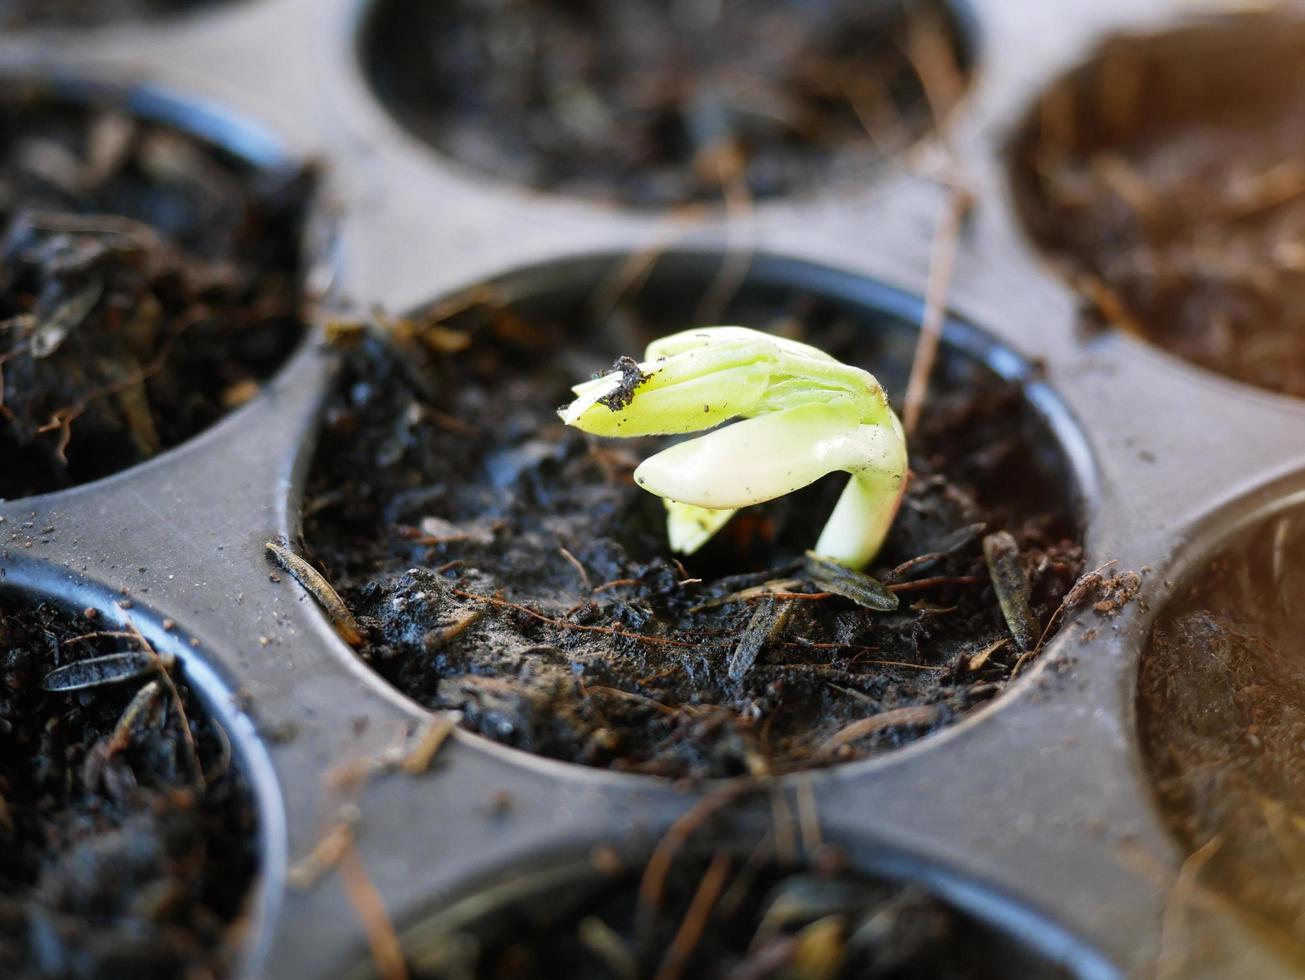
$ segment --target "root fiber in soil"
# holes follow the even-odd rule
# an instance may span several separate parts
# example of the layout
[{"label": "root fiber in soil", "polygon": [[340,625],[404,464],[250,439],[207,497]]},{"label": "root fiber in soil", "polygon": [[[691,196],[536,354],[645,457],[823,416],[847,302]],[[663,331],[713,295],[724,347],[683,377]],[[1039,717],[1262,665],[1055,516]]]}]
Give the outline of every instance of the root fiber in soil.
[{"label": "root fiber in soil", "polygon": [[293,169],[258,170],[175,129],[133,117],[124,106],[65,103],[37,86],[16,85],[0,102],[0,456],[0,500],[62,489],[128,468],[188,439],[249,398],[285,360],[302,336],[300,240],[313,182],[310,172]]},{"label": "root fiber in soil", "polygon": [[66,617],[47,605],[25,605],[6,599],[0,606],[0,638],[4,683],[0,688],[0,974],[9,977],[57,977],[73,980],[228,976],[241,940],[243,910],[257,867],[256,814],[250,791],[236,769],[228,741],[206,714],[174,665],[168,673],[184,708],[184,721],[171,694],[169,683],[137,638],[105,632],[98,619]]},{"label": "root fiber in soil", "polygon": [[[480,305],[449,320],[436,315],[339,333],[352,347],[330,400],[305,500],[306,547],[359,620],[361,657],[395,686],[427,707],[462,710],[466,727],[501,742],[558,759],[666,777],[777,773],[886,751],[944,727],[997,696],[1029,659],[1008,629],[984,555],[985,536],[1009,532],[1008,578],[1026,579],[1036,628],[1045,627],[1081,569],[1072,481],[1052,436],[1013,384],[946,348],[910,459],[914,475],[894,529],[872,571],[901,602],[896,612],[876,612],[841,597],[803,562],[847,477],[839,473],[784,499],[743,511],[701,552],[677,561],[666,544],[662,501],[635,487],[630,472],[661,440],[603,441],[563,426],[554,413],[575,382],[606,368],[620,353],[641,352],[648,338],[687,326],[694,299],[657,293],[599,316],[574,297],[533,309]],[[722,320],[783,332],[875,371],[892,395],[903,391],[915,335],[903,321],[787,290],[747,286]]]},{"label": "root fiber in soil", "polygon": [[964,88],[965,46],[946,4],[933,0],[753,0],[747,3],[685,3],[672,0],[552,0],[501,3],[488,0],[426,0],[379,4],[370,22],[363,55],[378,96],[406,128],[468,168],[533,188],[652,208],[721,200],[722,193],[765,199],[848,183],[928,130]]}]

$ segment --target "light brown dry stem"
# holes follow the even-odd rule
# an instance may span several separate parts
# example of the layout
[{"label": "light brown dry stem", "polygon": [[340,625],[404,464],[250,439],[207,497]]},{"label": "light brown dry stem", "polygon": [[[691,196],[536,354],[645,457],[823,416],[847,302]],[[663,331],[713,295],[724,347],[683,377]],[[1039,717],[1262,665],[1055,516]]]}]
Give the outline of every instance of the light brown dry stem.
[{"label": "light brown dry stem", "polygon": [[691,901],[683,921],[672,942],[655,976],[655,980],[679,980],[705,930],[712,911],[724,887],[730,868],[730,859],[723,853],[717,853],[713,857]]},{"label": "light brown dry stem", "polygon": [[354,841],[352,830],[346,830],[344,849],[338,864],[344,889],[363,926],[374,965],[381,980],[407,980],[408,974],[400,942],[382,898],[366,869]]},{"label": "light brown dry stem", "polygon": [[338,633],[351,646],[357,647],[362,641],[361,631],[350,610],[327,580],[304,559],[287,548],[273,541],[268,541],[265,547],[283,569],[293,576],[297,582],[313,596],[327,613]]}]

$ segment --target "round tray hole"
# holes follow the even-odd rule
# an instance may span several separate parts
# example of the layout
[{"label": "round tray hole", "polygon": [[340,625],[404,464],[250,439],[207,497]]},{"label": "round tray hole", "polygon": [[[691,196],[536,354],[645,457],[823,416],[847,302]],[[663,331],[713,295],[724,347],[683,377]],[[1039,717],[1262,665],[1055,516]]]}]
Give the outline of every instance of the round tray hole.
[{"label": "round tray hole", "polygon": [[933,125],[930,98],[942,113],[961,95],[972,56],[953,7],[942,0],[860,3],[847,0],[755,0],[746,4],[676,0],[548,0],[504,4],[490,0],[380,0],[365,19],[361,48],[362,64],[380,101],[408,131],[466,168],[536,189],[641,207],[667,207],[730,197],[775,198],[862,181],[885,156],[904,149]]},{"label": "round tray hole", "polygon": [[1011,146],[1012,177],[1022,218],[1032,238],[1063,265],[1099,321],[1115,325],[1203,368],[1259,387],[1296,396],[1305,395],[1305,344],[1302,321],[1305,298],[1305,163],[1305,91],[1299,83],[1299,67],[1305,60],[1305,19],[1275,14],[1218,18],[1158,35],[1116,37],[1103,45],[1088,62],[1051,85],[1032,108]]},{"label": "round tray hole", "polygon": [[1305,890],[1301,875],[1305,853],[1305,777],[1299,764],[1305,732],[1305,615],[1298,600],[1298,587],[1305,587],[1305,510],[1297,505],[1236,532],[1210,556],[1198,561],[1159,615],[1140,665],[1137,709],[1143,753],[1165,817],[1172,831],[1190,852],[1202,886],[1231,898],[1240,910],[1294,959],[1299,970],[1305,962]]},{"label": "round tray hole", "polygon": [[[0,637],[4,681],[0,696],[0,970],[4,976],[225,976],[233,974],[244,953],[260,856],[259,808],[231,738],[209,713],[210,691],[199,692],[169,653],[152,650],[117,609],[75,611],[11,586],[0,594]],[[165,672],[157,656],[173,663]]]},{"label": "round tray hole", "polygon": [[[816,593],[801,566],[847,477],[837,473],[790,497],[743,511],[703,550],[676,563],[666,543],[663,502],[634,486],[629,470],[661,441],[594,440],[561,425],[554,412],[573,385],[659,335],[702,321],[695,312],[719,283],[720,255],[664,255],[625,297],[601,297],[627,260],[603,257],[528,269],[408,318],[360,332],[329,401],[303,504],[306,547],[361,622],[363,659],[396,687],[426,707],[462,710],[466,727],[506,744],[557,759],[668,777],[777,773],[882,753],[945,727],[1003,692],[1022,657],[1004,622],[981,551],[982,534],[1006,530],[1015,537],[1039,622],[1045,624],[1082,567],[1078,497],[1082,443],[1058,404],[1016,357],[964,323],[949,326],[912,458],[914,476],[898,521],[872,571],[899,591],[898,613],[875,613],[843,600],[769,600],[744,590],[789,579],[781,592]],[[738,323],[806,339],[876,374],[894,400],[902,393],[916,341],[919,301],[855,276],[760,256],[730,302],[705,322]],[[726,662],[760,610],[778,611],[753,666],[732,678]]]},{"label": "round tray hole", "polygon": [[296,348],[305,332],[300,313],[304,259],[301,250],[314,184],[313,175],[280,156],[264,138],[212,113],[145,90],[119,90],[78,83],[13,81],[0,99],[0,224],[5,232],[0,284],[0,369],[4,382],[0,426],[0,501],[63,489],[127,469],[185,441],[252,397]]},{"label": "round tray hole", "polygon": [[[871,976],[1032,978],[1115,977],[1117,971],[1054,924],[1034,916],[997,893],[967,884],[962,889],[982,918],[952,903],[937,891],[939,874],[912,861],[884,875],[856,867],[840,848],[826,845],[809,861],[779,858],[771,848],[742,849],[736,840],[711,851],[697,844],[672,859],[658,888],[643,890],[651,878],[645,860],[627,866],[610,848],[598,848],[590,858],[544,868],[521,868],[405,930],[400,939],[412,980],[458,977],[757,977],[804,976],[834,979]],[[347,974],[351,980],[374,977],[370,967]]]}]

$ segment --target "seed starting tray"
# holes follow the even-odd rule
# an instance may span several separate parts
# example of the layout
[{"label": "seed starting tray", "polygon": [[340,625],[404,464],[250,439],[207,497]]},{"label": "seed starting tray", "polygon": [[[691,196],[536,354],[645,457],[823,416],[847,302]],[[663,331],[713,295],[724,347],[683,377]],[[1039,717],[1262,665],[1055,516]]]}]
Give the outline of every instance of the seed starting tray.
[{"label": "seed starting tray", "polygon": [[[1056,440],[1080,508],[1088,565],[1138,573],[1140,594],[1115,609],[1073,608],[1047,651],[996,701],[948,729],[881,757],[776,779],[738,818],[745,826],[772,821],[777,797],[792,811],[814,806],[823,838],[845,846],[857,866],[926,885],[1081,978],[1147,973],[1172,948],[1215,936],[1228,961],[1183,966],[1209,975],[1286,976],[1292,972],[1226,905],[1192,902],[1186,851],[1166,828],[1136,735],[1136,679],[1153,619],[1179,587],[1243,530],[1305,501],[1305,405],[1194,368],[1117,330],[1083,335],[1082,302],[1022,232],[1008,174],[1007,140],[1040,92],[1113,33],[1154,31],[1192,20],[1192,4],[1159,0],[1086,4],[971,0],[961,20],[975,55],[968,91],[945,129],[977,203],[960,236],[944,343],[1019,381]],[[342,818],[350,822],[363,863],[400,933],[486,889],[583,865],[599,844],[639,861],[674,822],[719,786],[675,784],[541,759],[456,730],[424,774],[378,773],[346,800],[323,774],[384,754],[399,733],[429,731],[430,715],[373,674],[340,638],[319,606],[265,551],[269,540],[297,547],[303,486],[337,354],[312,337],[257,398],[193,440],[129,471],[68,491],[0,503],[0,578],[6,591],[99,610],[105,623],[133,622],[160,651],[175,654],[230,736],[260,806],[262,863],[242,971],[249,976],[337,979],[368,963],[365,928],[335,879],[294,888],[289,873]],[[356,0],[248,0],[161,22],[10,34],[0,40],[0,65],[13,77],[51,77],[77,93],[124,92],[132,108],[213,140],[256,162],[316,157],[327,165],[327,190],[312,232],[317,261],[309,280],[326,318],[338,306],[408,310],[494,280],[509,299],[604,282],[633,254],[658,253],[653,277],[708,284],[728,256],[747,256],[742,283],[787,286],[919,319],[945,186],[897,160],[854,188],[762,202],[746,215],[712,207],[679,217],[523,190],[447,161],[400,127],[371,92],[358,55],[367,6]]]}]

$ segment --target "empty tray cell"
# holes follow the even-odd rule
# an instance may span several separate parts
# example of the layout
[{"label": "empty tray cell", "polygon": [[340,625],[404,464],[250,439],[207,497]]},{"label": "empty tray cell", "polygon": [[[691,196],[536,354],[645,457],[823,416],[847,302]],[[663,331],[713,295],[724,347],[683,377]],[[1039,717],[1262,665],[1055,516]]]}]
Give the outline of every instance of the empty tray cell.
[{"label": "empty tray cell", "polygon": [[[740,511],[702,550],[679,558],[669,549],[664,502],[634,484],[633,467],[668,441],[599,439],[562,425],[556,413],[573,386],[659,336],[700,322],[694,312],[720,270],[718,255],[664,255],[641,288],[617,298],[598,296],[622,263],[605,259],[537,267],[420,315],[339,334],[338,343],[354,345],[328,404],[304,505],[305,543],[357,618],[358,652],[386,679],[424,706],[462,710],[467,727],[501,742],[554,758],[646,774],[710,776],[776,773],[876,754],[942,728],[998,696],[1034,654],[1038,636],[1081,568],[1076,475],[1058,435],[1077,438],[1062,413],[1053,424],[1027,398],[1034,387],[1044,408],[1054,400],[1027,377],[1004,379],[987,362],[1023,372],[1015,358],[959,323],[948,334],[910,460],[914,475],[892,533],[870,570],[881,582],[852,584],[806,559],[848,478],[837,472],[794,494]],[[779,260],[760,261],[719,319],[802,339],[875,373],[894,400],[902,393],[915,345],[918,301],[873,283]],[[996,593],[984,546],[993,556],[1024,638],[1013,637]]]},{"label": "empty tray cell", "polygon": [[1305,777],[1300,764],[1305,722],[1305,614],[1298,597],[1305,586],[1305,512],[1297,506],[1241,532],[1195,568],[1160,614],[1141,664],[1137,707],[1143,748],[1168,824],[1190,851],[1202,885],[1230,899],[1254,922],[1285,940],[1300,969],[1305,963]]},{"label": "empty tray cell", "polygon": [[[150,117],[156,111],[213,128],[215,116],[138,93],[63,94],[41,85],[12,83],[0,100],[0,432],[0,500],[67,488],[135,465],[191,437],[254,395],[301,339],[301,236],[313,182],[309,173],[278,160],[253,160]],[[238,143],[242,135],[236,126],[226,131]]]},{"label": "empty tray cell", "polygon": [[94,27],[110,23],[149,20],[189,13],[224,5],[231,0],[0,0],[0,29],[43,28],[47,27],[74,28]]},{"label": "empty tray cell", "polygon": [[379,0],[365,23],[360,55],[378,97],[406,129],[469,169],[535,188],[637,206],[663,207],[732,197],[772,198],[861,180],[883,156],[904,149],[954,103],[963,89],[970,51],[951,8],[940,0],[753,0],[747,3],[657,0]]},{"label": "empty tray cell", "polygon": [[247,908],[259,861],[258,813],[227,736],[208,716],[177,662],[153,650],[141,637],[89,614],[68,615],[43,601],[6,595],[0,602],[0,639],[4,683],[0,687],[0,974],[9,977],[218,977],[232,975],[247,928]]},{"label": "empty tray cell", "polygon": [[1022,217],[1035,240],[1057,258],[1099,317],[1206,369],[1270,390],[1305,396],[1305,88],[1299,83],[1305,58],[1305,21],[1279,14],[1217,18],[1160,35],[1120,37],[1106,43],[1089,62],[1052,85],[1035,105],[1013,144],[1013,176]]}]

